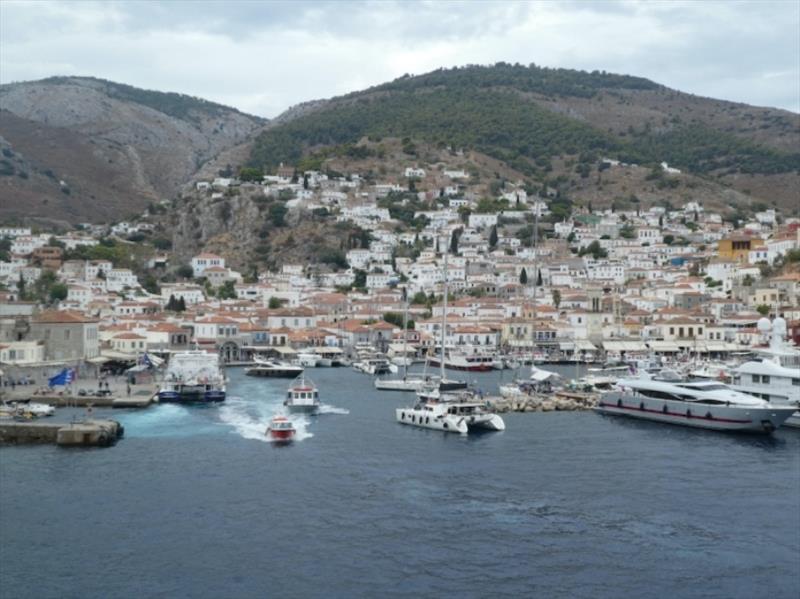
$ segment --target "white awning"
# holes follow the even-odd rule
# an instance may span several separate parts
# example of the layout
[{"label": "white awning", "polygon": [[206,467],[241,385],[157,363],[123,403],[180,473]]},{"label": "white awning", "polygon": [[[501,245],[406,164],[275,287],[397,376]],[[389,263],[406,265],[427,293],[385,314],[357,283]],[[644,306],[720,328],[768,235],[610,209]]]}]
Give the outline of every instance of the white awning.
[{"label": "white awning", "polygon": [[110,359],[108,360],[129,361],[137,361],[137,355],[128,353],[114,350],[104,350],[101,352],[101,356]]},{"label": "white awning", "polygon": [[603,347],[606,351],[613,351],[640,352],[647,351],[646,345],[640,341],[609,340],[602,343]]},{"label": "white awning", "polygon": [[298,352],[290,346],[276,346],[268,348],[280,354],[287,355],[292,355]]},{"label": "white awning", "polygon": [[576,340],[577,349],[580,351],[596,351],[597,347],[591,342],[583,339],[578,339],[580,340]]},{"label": "white awning", "polygon": [[575,349],[575,344],[572,342],[559,342],[559,349],[563,351],[571,351]]},{"label": "white awning", "polygon": [[343,353],[342,349],[338,347],[333,347],[326,346],[314,348],[314,352],[321,355],[337,355]]},{"label": "white awning", "polygon": [[647,343],[650,349],[657,352],[674,353],[681,351],[678,345],[671,341],[656,340],[652,340]]}]

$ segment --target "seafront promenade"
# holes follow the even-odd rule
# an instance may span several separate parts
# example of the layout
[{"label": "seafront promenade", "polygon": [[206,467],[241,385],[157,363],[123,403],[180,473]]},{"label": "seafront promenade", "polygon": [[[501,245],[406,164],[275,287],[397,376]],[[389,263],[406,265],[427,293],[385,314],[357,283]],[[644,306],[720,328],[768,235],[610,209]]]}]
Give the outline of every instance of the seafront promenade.
[{"label": "seafront promenade", "polygon": [[111,377],[103,380],[102,388],[99,379],[86,378],[77,380],[67,388],[61,387],[54,389],[39,385],[17,385],[0,388],[0,400],[9,403],[13,402],[30,401],[48,404],[57,407],[144,407],[151,404],[158,390],[158,382],[150,382],[139,384],[128,384],[125,377]]}]

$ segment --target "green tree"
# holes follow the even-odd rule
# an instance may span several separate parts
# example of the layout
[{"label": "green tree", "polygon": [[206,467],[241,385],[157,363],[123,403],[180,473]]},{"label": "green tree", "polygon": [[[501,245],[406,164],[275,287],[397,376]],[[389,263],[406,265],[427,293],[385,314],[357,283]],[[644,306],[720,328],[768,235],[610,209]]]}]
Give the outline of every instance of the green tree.
[{"label": "green tree", "polygon": [[282,227],[286,225],[285,218],[288,210],[284,204],[277,202],[279,203],[272,203],[269,207],[268,214],[269,212],[269,217],[275,227]]},{"label": "green tree", "polygon": [[155,294],[160,294],[160,288],[157,280],[151,273],[147,273],[143,278],[142,282],[142,286],[148,293]]},{"label": "green tree", "polygon": [[233,280],[228,280],[223,283],[217,290],[217,297],[220,299],[233,299],[237,298],[234,282]]},{"label": "green tree", "polygon": [[459,241],[460,237],[463,232],[463,228],[456,228],[451,234],[450,245],[449,252],[455,255],[458,255],[458,249]]},{"label": "green tree", "polygon": [[59,282],[52,285],[49,290],[49,298],[52,302],[56,302],[61,301],[66,299],[68,292],[67,285]]},{"label": "green tree", "polygon": [[268,304],[268,308],[271,309],[279,309],[283,305],[283,301],[285,301],[279,298],[272,296],[274,297],[270,297]]},{"label": "green tree", "polygon": [[411,303],[415,305],[423,305],[427,304],[428,300],[428,296],[422,291],[418,291],[411,300]]},{"label": "green tree", "polygon": [[525,268],[523,267],[520,273],[519,278],[519,283],[522,285],[527,285],[528,281],[528,278],[527,273]]},{"label": "green tree", "polygon": [[489,245],[492,250],[497,246],[498,240],[497,226],[493,225],[490,232],[489,241]]},{"label": "green tree", "polygon": [[599,241],[595,240],[588,246],[580,249],[579,256],[583,256],[589,254],[591,254],[595,260],[608,257],[607,251],[599,245]]},{"label": "green tree", "polygon": [[558,310],[560,306],[562,298],[561,293],[559,289],[553,289],[552,292],[552,297],[555,308]]},{"label": "green tree", "polygon": [[186,304],[185,299],[182,295],[178,298],[177,302],[176,311],[180,312],[184,312],[186,309]]},{"label": "green tree", "polygon": [[[383,320],[399,328],[403,328],[403,317],[402,313],[388,312],[383,314]],[[409,319],[407,322],[408,329],[415,329],[415,324],[413,320]]]},{"label": "green tree", "polygon": [[185,279],[189,279],[193,277],[194,272],[191,266],[184,264],[179,267],[176,272],[177,276]]},{"label": "green tree", "polygon": [[757,312],[763,316],[768,316],[770,311],[770,306],[766,304],[762,304],[756,307]]},{"label": "green tree", "polygon": [[543,284],[543,279],[541,269],[537,269],[537,275],[536,286],[540,288]]}]

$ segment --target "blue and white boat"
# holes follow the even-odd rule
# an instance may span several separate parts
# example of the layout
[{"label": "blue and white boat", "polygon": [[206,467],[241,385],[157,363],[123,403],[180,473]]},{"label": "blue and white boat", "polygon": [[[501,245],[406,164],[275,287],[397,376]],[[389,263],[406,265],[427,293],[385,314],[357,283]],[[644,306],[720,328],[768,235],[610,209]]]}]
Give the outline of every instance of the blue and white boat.
[{"label": "blue and white boat", "polygon": [[209,403],[225,401],[226,395],[225,378],[219,364],[219,356],[215,353],[209,353],[202,351],[191,350],[177,353],[171,357],[161,388],[158,393],[159,402],[184,403]]}]

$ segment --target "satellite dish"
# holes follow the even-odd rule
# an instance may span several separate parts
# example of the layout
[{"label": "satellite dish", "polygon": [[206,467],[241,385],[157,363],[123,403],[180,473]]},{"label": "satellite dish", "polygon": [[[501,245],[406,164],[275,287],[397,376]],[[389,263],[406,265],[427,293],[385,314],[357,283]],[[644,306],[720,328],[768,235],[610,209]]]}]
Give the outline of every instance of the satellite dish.
[{"label": "satellite dish", "polygon": [[757,325],[757,329],[762,335],[766,335],[770,332],[772,328],[772,324],[768,318],[763,317],[758,320]]}]

